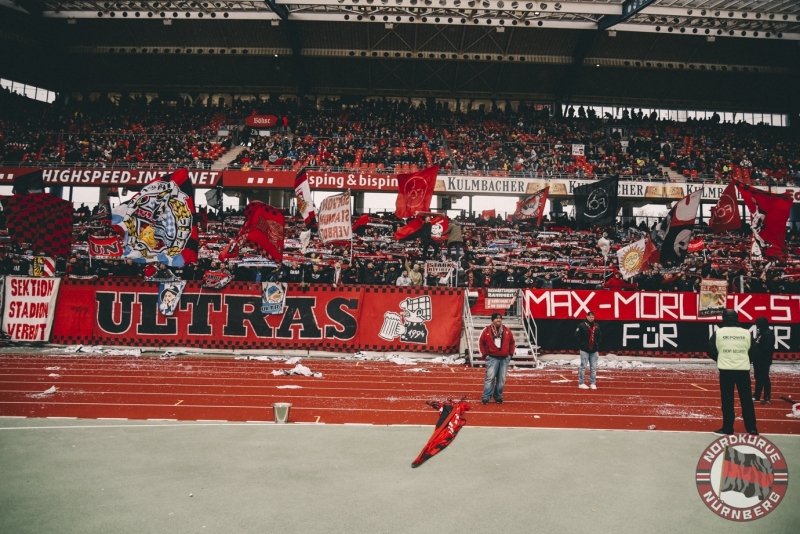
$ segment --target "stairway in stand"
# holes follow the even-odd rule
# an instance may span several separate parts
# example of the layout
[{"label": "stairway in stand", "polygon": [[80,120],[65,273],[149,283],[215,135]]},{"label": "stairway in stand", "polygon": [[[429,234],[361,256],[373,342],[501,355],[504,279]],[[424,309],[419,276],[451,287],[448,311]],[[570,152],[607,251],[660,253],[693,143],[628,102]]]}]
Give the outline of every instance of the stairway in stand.
[{"label": "stairway in stand", "polygon": [[[523,317],[515,316],[503,316],[503,323],[513,334],[517,349],[510,365],[538,367],[538,347],[530,337],[525,327]],[[467,335],[471,336],[472,342],[466,352],[473,352],[468,360],[473,365],[484,365],[484,359],[479,352],[479,338],[484,328],[491,323],[491,318],[487,316],[472,316],[471,324],[468,328]]]}]

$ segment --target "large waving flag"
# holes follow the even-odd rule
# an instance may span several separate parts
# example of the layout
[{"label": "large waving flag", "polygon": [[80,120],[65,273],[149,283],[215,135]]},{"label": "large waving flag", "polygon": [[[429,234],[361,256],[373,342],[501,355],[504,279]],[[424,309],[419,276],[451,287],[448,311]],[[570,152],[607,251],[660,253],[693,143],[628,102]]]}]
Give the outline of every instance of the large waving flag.
[{"label": "large waving flag", "polygon": [[307,177],[307,172],[304,166],[295,177],[295,189],[298,211],[303,218],[307,228],[313,228],[317,226],[316,216],[316,212],[311,193]]},{"label": "large waving flag", "polygon": [[737,187],[751,215],[751,227],[754,239],[764,255],[769,257],[782,255],[785,243],[787,223],[792,207],[793,202],[790,193],[779,195],[756,189],[750,186],[737,183]]},{"label": "large waving flag", "polygon": [[50,256],[57,257],[65,257],[71,253],[72,211],[72,203],[48,193],[29,193],[24,189],[25,194],[16,194],[10,197],[5,197],[3,203],[8,231],[8,237],[11,243],[30,247],[34,253],[43,252]]},{"label": "large waving flag", "polygon": [[660,222],[652,233],[651,238],[654,244],[660,251],[659,261],[663,264],[667,262],[680,263],[685,257],[691,241],[698,209],[702,194],[702,188],[684,197],[676,203],[665,218]]},{"label": "large waving flag", "polygon": [[574,191],[575,213],[576,221],[580,227],[594,226],[613,226],[616,222],[618,207],[618,191],[619,177],[612,177],[595,182],[575,187]]},{"label": "large waving flag", "polygon": [[429,211],[435,186],[436,178],[438,174],[438,165],[414,173],[402,174],[397,174],[398,182],[398,195],[396,201],[396,208],[395,215],[402,220],[413,216],[419,212],[425,212]]},{"label": "large waving flag", "polygon": [[737,197],[736,182],[731,182],[723,192],[716,206],[712,210],[712,214],[709,225],[714,233],[721,233],[725,231],[736,230],[741,229],[741,219],[739,215]]},{"label": "large waving flag", "polygon": [[251,201],[245,209],[245,221],[237,237],[219,253],[220,261],[238,257],[240,247],[245,244],[255,245],[278,262],[282,261],[283,257],[285,217],[281,211],[260,201]]},{"label": "large waving flag", "polygon": [[183,168],[173,173],[151,181],[135,197],[111,209],[111,223],[123,232],[123,257],[132,259],[138,263],[148,263],[159,262],[171,266],[180,267],[197,262],[198,238],[194,201],[194,189],[187,170]]},{"label": "large waving flag", "polygon": [[539,191],[538,191],[521,202],[517,202],[516,210],[513,217],[518,220],[537,219],[537,226],[541,226],[541,221],[544,214],[545,205],[549,192],[549,186]]}]

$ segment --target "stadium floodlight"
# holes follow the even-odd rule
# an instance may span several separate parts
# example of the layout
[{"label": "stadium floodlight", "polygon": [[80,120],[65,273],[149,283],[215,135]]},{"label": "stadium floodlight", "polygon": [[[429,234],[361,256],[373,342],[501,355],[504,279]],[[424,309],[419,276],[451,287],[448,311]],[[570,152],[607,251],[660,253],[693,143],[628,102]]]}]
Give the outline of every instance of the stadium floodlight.
[{"label": "stadium floodlight", "polygon": [[716,39],[715,36],[712,36],[710,35],[706,37],[706,41],[709,42],[715,42]]},{"label": "stadium floodlight", "polygon": [[388,22],[386,23],[385,24],[385,29],[389,30],[393,29],[393,23]]},{"label": "stadium floodlight", "polygon": [[271,20],[271,26],[279,26],[280,22],[279,20]]},{"label": "stadium floodlight", "polygon": [[168,26],[172,25],[172,20],[170,19],[165,19],[167,18],[163,19],[163,24]]},{"label": "stadium floodlight", "polygon": [[617,31],[615,30],[609,30],[608,32],[608,36],[611,37],[616,37],[617,33]]}]

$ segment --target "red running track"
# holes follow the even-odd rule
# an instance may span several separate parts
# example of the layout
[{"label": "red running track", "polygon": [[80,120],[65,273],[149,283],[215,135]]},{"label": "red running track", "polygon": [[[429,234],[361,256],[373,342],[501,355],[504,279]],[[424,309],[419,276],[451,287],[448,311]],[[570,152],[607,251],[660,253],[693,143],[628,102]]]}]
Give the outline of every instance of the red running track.
[{"label": "red running track", "polygon": [[[303,364],[324,377],[272,376],[272,370],[293,368],[283,362],[205,358],[158,359],[152,358],[37,355],[4,355],[0,357],[0,416],[102,418],[179,420],[184,421],[273,421],[272,402],[292,402],[290,421],[295,423],[433,425],[437,417],[424,401],[467,396],[473,408],[467,417],[471,426],[613,429],[644,430],[654,424],[657,430],[710,432],[721,425],[717,371],[710,369],[643,368],[626,370],[598,369],[598,390],[578,390],[576,368],[550,367],[539,370],[512,370],[508,375],[504,405],[480,403],[484,369],[419,363],[430,372],[407,372],[410,367],[381,362],[306,359]],[[798,372],[773,372],[773,405],[756,407],[759,430],[766,434],[800,434],[800,420],[785,417],[791,406],[777,398],[782,395],[800,398]],[[57,391],[52,396],[40,394],[55,384]],[[744,431],[741,421],[737,421],[736,431]],[[288,385],[301,388],[282,389]]]}]

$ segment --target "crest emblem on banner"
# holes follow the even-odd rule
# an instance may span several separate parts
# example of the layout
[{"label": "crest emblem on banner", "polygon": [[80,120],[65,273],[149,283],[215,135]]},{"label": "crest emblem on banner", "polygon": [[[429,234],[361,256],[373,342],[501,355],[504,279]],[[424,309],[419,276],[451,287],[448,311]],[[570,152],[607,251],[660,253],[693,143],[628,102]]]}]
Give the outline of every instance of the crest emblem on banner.
[{"label": "crest emblem on banner", "polygon": [[399,306],[402,311],[402,315],[392,311],[387,311],[384,315],[384,321],[379,334],[380,339],[391,341],[399,337],[400,341],[421,344],[427,343],[428,333],[426,323],[432,319],[432,305],[430,296],[426,295],[418,298],[408,298],[400,302]]},{"label": "crest emblem on banner", "polygon": [[261,308],[262,314],[267,315],[279,314],[283,312],[286,295],[287,283],[266,282],[262,282],[262,304]]},{"label": "crest emblem on banner", "polygon": [[158,309],[160,313],[166,316],[172,316],[177,308],[182,294],[186,284],[186,281],[181,280],[179,281],[170,281],[159,284],[158,303]]},{"label": "crest emblem on banner", "polygon": [[586,217],[593,218],[602,217],[608,211],[609,203],[608,193],[603,188],[598,188],[591,192],[586,201],[585,213]]}]

